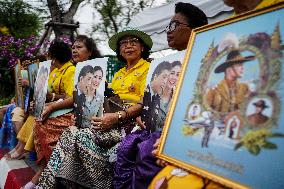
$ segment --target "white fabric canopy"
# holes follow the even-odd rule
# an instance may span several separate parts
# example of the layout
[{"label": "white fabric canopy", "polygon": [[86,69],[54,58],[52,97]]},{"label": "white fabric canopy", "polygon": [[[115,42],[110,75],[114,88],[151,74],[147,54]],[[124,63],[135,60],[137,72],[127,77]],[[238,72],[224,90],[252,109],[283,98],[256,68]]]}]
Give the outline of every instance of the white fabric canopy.
[{"label": "white fabric canopy", "polygon": [[[133,17],[128,25],[129,27],[133,27],[138,28],[143,31],[151,35],[154,44],[152,48],[152,52],[163,50],[168,48],[165,30],[166,27],[169,23],[174,14],[175,4],[181,0],[174,0],[170,3],[161,6],[148,9],[145,9],[143,12],[139,13]],[[187,2],[192,4],[198,7],[204,11],[207,16],[210,24],[216,21],[221,20],[227,17],[232,14],[232,8],[225,5],[222,0],[183,0],[181,2]]]}]

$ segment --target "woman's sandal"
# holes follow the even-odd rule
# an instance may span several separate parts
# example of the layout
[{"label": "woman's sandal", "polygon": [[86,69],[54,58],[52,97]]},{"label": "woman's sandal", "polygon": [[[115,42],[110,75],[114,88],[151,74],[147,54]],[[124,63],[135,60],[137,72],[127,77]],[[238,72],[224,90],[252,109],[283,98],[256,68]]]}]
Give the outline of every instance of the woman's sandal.
[{"label": "woman's sandal", "polygon": [[13,151],[15,152],[6,157],[7,160],[20,160],[25,158],[27,154],[27,152],[21,153],[21,154],[16,151]]},{"label": "woman's sandal", "polygon": [[16,151],[16,148],[13,148],[13,149],[4,155],[4,157],[10,157],[10,155]]},{"label": "woman's sandal", "polygon": [[36,188],[36,184],[35,184],[31,181],[29,182],[24,186],[20,188],[22,189],[35,189]]}]

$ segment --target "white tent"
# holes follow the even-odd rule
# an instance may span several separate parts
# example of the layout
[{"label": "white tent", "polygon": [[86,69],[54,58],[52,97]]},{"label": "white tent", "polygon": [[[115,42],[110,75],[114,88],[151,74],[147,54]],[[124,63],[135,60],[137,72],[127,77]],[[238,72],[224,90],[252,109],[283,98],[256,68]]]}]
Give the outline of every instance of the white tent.
[{"label": "white tent", "polygon": [[207,16],[210,23],[223,19],[227,17],[232,14],[232,8],[225,5],[222,0],[175,0],[170,3],[161,6],[148,9],[145,9],[143,12],[139,13],[132,18],[128,26],[138,28],[147,33],[151,36],[154,44],[152,50],[153,52],[163,50],[168,48],[165,30],[166,27],[169,23],[174,14],[174,7],[177,2],[187,2],[192,4],[198,7],[205,12]]}]

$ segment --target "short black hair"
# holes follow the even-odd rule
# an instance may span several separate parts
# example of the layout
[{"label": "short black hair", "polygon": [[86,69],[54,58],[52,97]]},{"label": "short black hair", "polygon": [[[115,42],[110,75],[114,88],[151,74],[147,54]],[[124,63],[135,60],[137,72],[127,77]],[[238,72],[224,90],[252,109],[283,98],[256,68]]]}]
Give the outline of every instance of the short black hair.
[{"label": "short black hair", "polygon": [[99,71],[99,69],[102,73],[103,76],[103,71],[101,67],[99,66],[95,66],[93,70],[95,70],[93,72]]},{"label": "short black hair", "polygon": [[88,65],[87,65],[83,67],[80,71],[78,78],[78,84],[80,82],[80,78],[83,77],[84,77],[88,74],[86,73],[89,73],[93,74],[94,72],[94,68],[92,66]]},{"label": "short black hair", "polygon": [[[150,50],[151,48],[146,45],[139,37],[135,36],[143,46],[144,48],[144,49],[141,53],[141,57],[145,60],[147,60],[148,59],[150,54]],[[126,62],[125,58],[121,56],[123,55],[120,54],[120,48],[118,48],[116,50],[116,54],[119,61],[124,62]],[[119,44],[120,40],[124,37],[120,38],[118,41],[118,45],[117,43],[118,47],[119,47]]]},{"label": "short black hair", "polygon": [[90,55],[89,59],[92,59],[101,57],[100,51],[98,49],[96,45],[96,44],[93,39],[88,37],[89,36],[83,35],[78,35],[75,40],[75,42],[78,41],[84,43],[84,44],[89,52],[91,52],[91,57]]},{"label": "short black hair", "polygon": [[171,65],[168,61],[164,61],[160,63],[155,69],[153,73],[151,78],[151,82],[153,81],[155,76],[159,76],[162,72],[164,70],[169,70],[173,67]]},{"label": "short black hair", "polygon": [[206,15],[202,10],[195,6],[189,3],[188,3],[179,2],[175,4],[175,13],[180,13],[186,17],[188,25],[193,29],[208,24],[207,16]]},{"label": "short black hair", "polygon": [[72,52],[70,46],[66,43],[60,40],[57,39],[53,41],[50,46],[48,52],[51,59],[55,59],[59,61],[62,64],[66,63],[66,62],[71,60],[72,56]]}]

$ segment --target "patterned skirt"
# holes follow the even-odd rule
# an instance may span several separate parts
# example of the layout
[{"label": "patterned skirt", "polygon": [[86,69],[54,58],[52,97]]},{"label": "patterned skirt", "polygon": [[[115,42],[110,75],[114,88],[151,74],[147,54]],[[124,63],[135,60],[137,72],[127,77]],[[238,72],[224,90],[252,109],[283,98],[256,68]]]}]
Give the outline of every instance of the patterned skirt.
[{"label": "patterned skirt", "polygon": [[68,113],[54,118],[49,118],[44,122],[37,121],[35,122],[34,131],[34,142],[35,148],[37,155],[38,158],[37,163],[42,163],[47,164],[51,155],[51,154],[59,139],[64,130],[70,126],[72,126],[76,123],[72,120],[72,113]]},{"label": "patterned skirt", "polygon": [[41,176],[37,188],[58,188],[58,186],[65,185],[65,187],[72,188],[76,186],[75,188],[88,188],[105,189],[112,188],[113,169],[113,165],[112,161],[117,158],[115,156],[118,144],[110,148],[105,148],[97,145],[94,135],[89,128],[79,129],[76,127],[70,127],[65,130],[52,154],[47,166]]}]

